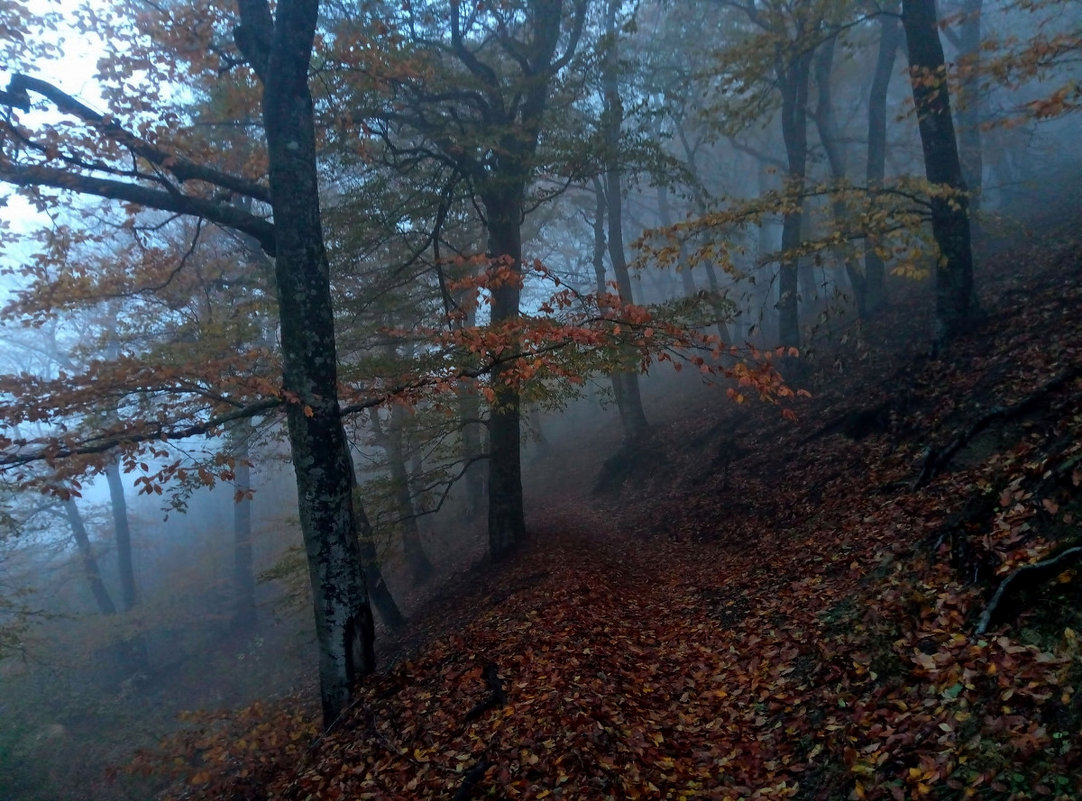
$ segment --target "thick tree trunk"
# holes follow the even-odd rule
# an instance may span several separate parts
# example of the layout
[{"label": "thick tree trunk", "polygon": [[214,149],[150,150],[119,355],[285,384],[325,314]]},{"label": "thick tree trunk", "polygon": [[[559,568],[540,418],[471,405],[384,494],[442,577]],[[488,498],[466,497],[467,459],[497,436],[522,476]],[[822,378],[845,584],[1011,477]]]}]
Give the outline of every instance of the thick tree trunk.
[{"label": "thick tree trunk", "polygon": [[129,611],[134,607],[137,601],[136,585],[134,575],[131,534],[127,511],[125,492],[118,462],[114,457],[106,463],[105,472],[109,493],[117,552],[118,572],[121,589],[121,611]]},{"label": "thick tree trunk", "polygon": [[64,502],[65,512],[67,518],[82,561],[84,575],[99,610],[103,615],[112,615],[116,614],[117,609],[102,579],[98,563],[88,536],[81,514],[75,501],[70,498]]},{"label": "thick tree trunk", "polygon": [[[552,80],[557,70],[568,62],[577,44],[586,15],[586,0],[573,2],[573,21],[563,56],[555,56],[560,42],[565,0],[538,0],[524,5],[525,17],[520,38],[502,42],[521,70],[509,87],[500,78],[507,60],[497,70],[479,57],[480,47],[472,52],[462,32],[462,9],[459,3],[450,4],[451,49],[463,67],[484,84],[488,107],[483,125],[485,135],[491,137],[491,159],[486,155],[484,163],[463,156],[459,147],[451,155],[470,173],[485,210],[490,268],[508,270],[511,278],[490,288],[490,319],[494,329],[506,324],[512,329],[519,314],[522,257],[521,234],[526,186],[533,176],[535,153]],[[492,558],[506,556],[525,535],[521,471],[520,394],[509,374],[514,365],[501,363],[494,365],[490,377],[494,397],[489,422],[489,541]],[[496,37],[513,35],[502,28]]]},{"label": "thick tree trunk", "polygon": [[352,464],[338,404],[336,344],[328,264],[321,225],[312,96],[308,86],[308,71],[318,13],[318,0],[278,0],[273,17],[267,0],[237,0],[242,24],[235,29],[236,42],[263,83],[262,110],[267,143],[270,192],[274,219],[275,267],[283,364],[283,386],[290,443],[297,481],[299,515],[308,563],[320,659],[321,698],[324,724],[333,724],[348,702],[354,681],[374,669],[373,622],[363,571],[357,521],[364,521],[363,509],[354,509]]},{"label": "thick tree trunk", "polygon": [[[525,525],[521,468],[521,440],[520,395],[517,387],[509,385],[504,377],[512,365],[499,363],[492,371],[491,380],[494,397],[489,420],[489,514],[488,525],[490,554],[495,560],[507,556],[525,536]],[[491,319],[493,326],[515,321],[519,315],[521,251],[522,192],[491,193],[486,200],[489,236],[489,255],[496,265],[506,266],[512,270],[512,279],[501,283],[491,289]]]},{"label": "thick tree trunk", "polygon": [[976,311],[973,287],[973,271],[967,199],[951,112],[942,45],[939,38],[934,0],[902,0],[903,20],[910,63],[912,92],[917,115],[927,178],[936,188],[951,191],[950,197],[934,196],[931,200],[932,229],[940,254],[936,269],[936,326],[935,339],[938,346],[966,330]]},{"label": "thick tree trunk", "polygon": [[[885,175],[887,144],[887,96],[897,51],[902,41],[902,27],[896,17],[885,15],[879,17],[881,33],[876,65],[869,96],[868,119],[868,144],[866,168],[867,187],[871,193],[882,187]],[[864,258],[865,264],[865,312],[871,316],[885,305],[885,263],[877,252],[878,244],[875,237],[866,237]]]}]

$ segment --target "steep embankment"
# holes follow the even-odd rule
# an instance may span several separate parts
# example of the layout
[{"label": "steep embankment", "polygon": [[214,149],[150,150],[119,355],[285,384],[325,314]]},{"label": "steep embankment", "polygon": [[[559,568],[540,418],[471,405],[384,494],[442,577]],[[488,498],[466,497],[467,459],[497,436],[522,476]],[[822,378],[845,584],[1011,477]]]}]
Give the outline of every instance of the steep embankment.
[{"label": "steep embankment", "polygon": [[[313,725],[295,708],[257,708],[245,720],[174,744],[199,762],[182,793],[190,798],[365,799],[473,798],[670,799],[1076,799],[1082,789],[1082,699],[1073,690],[1082,678],[1076,521],[1082,514],[1082,292],[1078,243],[1065,236],[1044,239],[998,257],[983,280],[985,321],[936,360],[899,349],[886,355],[863,346],[859,337],[816,360],[815,397],[801,403],[797,424],[761,407],[739,417],[722,403],[701,405],[664,427],[618,497],[589,498],[577,493],[596,475],[588,458],[552,452],[567,481],[533,515],[532,541],[510,565],[478,574],[474,583],[421,619],[433,633],[412,659],[373,679],[334,730],[308,747]],[[903,305],[889,311],[881,336],[900,331],[916,311]]]}]

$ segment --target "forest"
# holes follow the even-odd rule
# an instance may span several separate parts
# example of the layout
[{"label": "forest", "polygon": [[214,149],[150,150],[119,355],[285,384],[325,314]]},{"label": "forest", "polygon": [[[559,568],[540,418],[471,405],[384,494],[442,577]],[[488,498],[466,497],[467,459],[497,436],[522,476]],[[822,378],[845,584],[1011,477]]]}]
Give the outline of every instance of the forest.
[{"label": "forest", "polygon": [[1082,298],[1082,3],[1037,0],[0,0],[0,801],[330,801],[334,799],[1076,800],[1082,790]]}]

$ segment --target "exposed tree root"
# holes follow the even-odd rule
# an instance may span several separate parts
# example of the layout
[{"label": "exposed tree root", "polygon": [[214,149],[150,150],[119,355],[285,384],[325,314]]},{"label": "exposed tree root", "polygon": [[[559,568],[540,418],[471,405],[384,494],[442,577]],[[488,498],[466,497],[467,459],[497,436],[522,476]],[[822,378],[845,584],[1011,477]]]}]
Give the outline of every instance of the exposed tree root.
[{"label": "exposed tree root", "polygon": [[485,773],[492,764],[487,757],[484,757],[468,771],[464,775],[461,784],[453,797],[452,801],[468,801],[476,784],[482,779]]},{"label": "exposed tree root", "polygon": [[484,666],[483,676],[490,691],[489,697],[475,705],[465,716],[465,721],[469,722],[478,718],[488,710],[501,707],[507,703],[507,697],[498,674],[498,668],[493,662],[489,662]]},{"label": "exposed tree root", "polygon": [[[487,662],[484,667],[482,675],[490,692],[488,697],[471,708],[464,718],[464,723],[477,719],[487,711],[504,706],[507,702],[507,697],[498,673],[498,666],[492,662]],[[486,754],[468,771],[464,774],[460,786],[453,797],[452,801],[468,801],[474,788],[482,778],[492,763]]]},{"label": "exposed tree root", "polygon": [[1052,558],[1017,568],[1000,583],[981,616],[976,631],[978,635],[985,634],[992,623],[1004,615],[1003,607],[1006,603],[1024,589],[1038,585],[1059,574],[1066,567],[1076,562],[1082,561],[1082,545],[1068,548]]},{"label": "exposed tree root", "polygon": [[924,458],[921,470],[911,486],[913,490],[920,489],[946,468],[957,453],[978,434],[996,422],[1011,420],[1027,413],[1044,401],[1047,396],[1061,389],[1071,381],[1082,375],[1082,363],[1069,368],[1020,401],[1007,407],[997,406],[979,417],[967,428],[958,434],[950,443],[939,449],[929,449]]}]

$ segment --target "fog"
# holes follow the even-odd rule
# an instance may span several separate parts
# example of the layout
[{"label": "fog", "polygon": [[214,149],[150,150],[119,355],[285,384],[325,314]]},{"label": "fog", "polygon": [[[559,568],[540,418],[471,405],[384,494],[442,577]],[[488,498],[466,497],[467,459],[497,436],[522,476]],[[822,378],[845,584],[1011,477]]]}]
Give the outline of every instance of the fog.
[{"label": "fog", "polygon": [[[878,309],[916,296],[928,311],[890,345],[931,351],[948,320],[936,304],[940,249],[931,224],[939,198],[968,215],[976,272],[994,249],[1022,238],[1079,177],[1079,4],[944,0],[939,4],[960,180],[953,186],[930,180],[901,28],[885,54],[895,15],[867,14],[863,4],[808,4],[814,24],[748,3],[567,3],[556,38],[569,55],[554,71],[529,155],[521,156],[490,115],[496,83],[519,102],[515,65],[533,19],[528,2],[476,13],[458,56],[444,19],[414,19],[402,10],[324,3],[314,107],[324,236],[334,313],[340,405],[355,477],[363,569],[375,610],[377,663],[391,665],[419,642],[410,618],[436,604],[447,587],[490,571],[493,448],[508,448],[492,424],[521,402],[520,464],[527,536],[555,504],[584,509],[629,488],[650,464],[650,437],[696,410],[731,404],[734,432],[748,407],[784,406],[812,363],[833,363],[832,348],[863,338]],[[254,83],[222,18],[188,32],[185,20],[202,19],[200,4],[174,3],[127,24],[109,14],[83,20],[113,45],[62,64],[54,82],[86,107],[32,93],[33,111],[20,113],[17,80],[5,94],[0,179],[13,194],[3,210],[3,311],[0,340],[0,792],[2,801],[146,799],[163,790],[170,777],[126,774],[134,753],[187,726],[178,715],[288,697],[318,716],[320,652],[286,410],[310,402],[283,386],[283,337],[274,259],[258,235],[272,215]],[[526,187],[514,225],[523,252],[500,250],[490,199],[508,162],[518,165]],[[199,200],[205,216],[92,189],[105,179]],[[205,164],[255,187],[251,194],[170,173],[179,162]],[[57,41],[56,22],[39,13],[10,21],[30,39]],[[6,76],[35,73],[32,56],[7,48]],[[361,36],[381,15],[396,34],[381,43]],[[500,317],[499,302],[522,273],[514,314]],[[47,168],[67,171],[68,185],[24,177]]]}]

